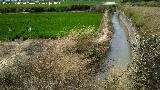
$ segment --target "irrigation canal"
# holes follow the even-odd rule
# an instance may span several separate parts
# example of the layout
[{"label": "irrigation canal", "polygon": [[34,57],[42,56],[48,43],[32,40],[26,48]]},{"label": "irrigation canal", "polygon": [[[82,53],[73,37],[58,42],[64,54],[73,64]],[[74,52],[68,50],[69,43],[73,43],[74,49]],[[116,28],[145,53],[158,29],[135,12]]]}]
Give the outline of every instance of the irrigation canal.
[{"label": "irrigation canal", "polygon": [[109,69],[110,68],[114,65],[116,65],[120,68],[124,70],[125,69],[127,69],[127,67],[130,61],[130,49],[129,44],[127,40],[128,38],[127,34],[122,26],[121,27],[120,21],[116,12],[115,12],[112,17],[112,22],[114,29],[114,36],[113,36],[111,45],[110,50],[107,57],[106,56],[105,62],[105,66],[104,71],[100,73],[98,77],[100,77],[100,79],[106,79],[107,73]]}]

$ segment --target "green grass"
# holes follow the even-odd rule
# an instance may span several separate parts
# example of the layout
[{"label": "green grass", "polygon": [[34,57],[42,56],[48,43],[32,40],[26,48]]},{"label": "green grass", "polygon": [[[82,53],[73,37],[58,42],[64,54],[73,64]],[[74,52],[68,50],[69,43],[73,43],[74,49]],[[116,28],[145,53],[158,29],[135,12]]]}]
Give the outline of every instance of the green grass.
[{"label": "green grass", "polygon": [[[13,40],[22,37],[25,39],[32,38],[53,38],[66,35],[66,34],[70,32],[71,29],[76,28],[76,29],[80,28],[84,28],[90,26],[91,26],[95,27],[95,31],[99,26],[103,15],[101,14],[103,13],[89,12],[57,12],[55,13],[37,13],[19,14],[1,14],[0,17],[0,40]],[[31,27],[31,32],[28,31],[30,27]]]}]

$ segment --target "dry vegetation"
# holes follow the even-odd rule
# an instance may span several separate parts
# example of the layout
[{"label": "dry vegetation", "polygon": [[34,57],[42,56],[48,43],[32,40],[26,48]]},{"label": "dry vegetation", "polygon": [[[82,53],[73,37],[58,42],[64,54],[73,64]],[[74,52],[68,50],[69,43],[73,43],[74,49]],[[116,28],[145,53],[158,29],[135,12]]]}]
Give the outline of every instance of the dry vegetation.
[{"label": "dry vegetation", "polygon": [[[31,89],[38,90],[71,90],[75,89],[82,90],[89,90],[93,89],[97,90],[98,88],[97,83],[95,80],[95,76],[97,72],[97,69],[103,58],[106,54],[107,50],[108,50],[111,38],[111,33],[107,28],[109,27],[106,25],[102,25],[103,29],[102,32],[95,32],[95,29],[92,27],[85,28],[84,32],[73,32],[67,36],[65,37],[54,40],[52,39],[30,39],[25,41],[19,40],[14,41],[10,42],[0,42],[0,88],[3,90]],[[103,38],[99,40],[102,36]],[[105,18],[109,18],[107,17],[105,16]],[[96,41],[98,40],[99,42]]]},{"label": "dry vegetation", "polygon": [[128,90],[156,90],[160,89],[160,60],[160,36],[159,38],[160,32],[160,19],[159,8],[157,7],[146,7],[128,6],[129,5],[121,7],[120,7],[123,12],[129,17],[134,24],[133,27],[135,27],[140,37],[139,43],[133,47],[138,47],[138,53],[139,59],[133,61],[129,68],[128,69],[128,75],[126,74],[129,79],[131,83],[126,87],[124,88],[131,88]]}]

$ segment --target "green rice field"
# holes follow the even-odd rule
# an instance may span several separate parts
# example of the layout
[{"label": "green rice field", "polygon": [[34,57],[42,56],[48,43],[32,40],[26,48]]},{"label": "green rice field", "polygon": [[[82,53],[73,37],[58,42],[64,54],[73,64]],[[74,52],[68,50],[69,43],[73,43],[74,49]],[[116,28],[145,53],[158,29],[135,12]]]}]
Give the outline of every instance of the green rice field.
[{"label": "green rice field", "polygon": [[61,36],[63,36],[70,32],[74,27],[75,29],[88,27],[90,26],[95,27],[95,30],[98,29],[103,15],[101,14],[103,13],[93,12],[55,12],[53,13],[36,13],[18,14],[0,14],[0,40],[4,41],[17,39],[20,38],[26,39],[35,38],[55,38]]}]

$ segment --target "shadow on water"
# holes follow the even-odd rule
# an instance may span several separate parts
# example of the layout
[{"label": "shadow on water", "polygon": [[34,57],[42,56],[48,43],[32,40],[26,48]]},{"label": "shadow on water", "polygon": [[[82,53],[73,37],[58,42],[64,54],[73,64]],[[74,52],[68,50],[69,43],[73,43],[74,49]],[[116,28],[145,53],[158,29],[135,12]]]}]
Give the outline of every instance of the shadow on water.
[{"label": "shadow on water", "polygon": [[101,79],[105,79],[108,71],[112,66],[113,65],[117,65],[122,69],[127,69],[127,67],[130,61],[130,51],[129,44],[127,40],[127,36],[125,32],[120,24],[120,21],[119,21],[117,13],[115,12],[112,17],[112,22],[115,32],[114,30],[114,35],[112,39],[112,42],[109,53],[108,54],[108,55],[105,60],[105,67],[103,73],[102,71],[98,77]]}]

